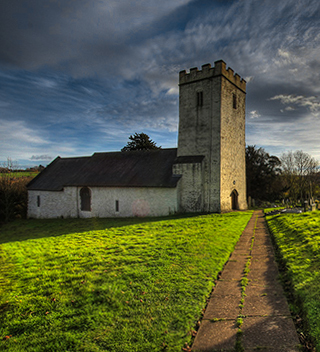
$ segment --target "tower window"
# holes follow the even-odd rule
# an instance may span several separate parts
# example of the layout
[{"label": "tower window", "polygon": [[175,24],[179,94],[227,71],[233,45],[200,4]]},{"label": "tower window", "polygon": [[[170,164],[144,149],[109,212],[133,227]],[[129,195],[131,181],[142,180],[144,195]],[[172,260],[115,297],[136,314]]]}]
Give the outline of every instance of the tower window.
[{"label": "tower window", "polygon": [[203,106],[203,92],[201,91],[202,92],[197,92],[197,106],[200,107],[198,106]]},{"label": "tower window", "polygon": [[115,203],[115,211],[118,212],[119,212],[119,200],[116,200]]},{"label": "tower window", "polygon": [[233,97],[233,108],[236,109],[237,109],[237,98],[236,94],[233,93],[232,95]]},{"label": "tower window", "polygon": [[37,199],[37,207],[40,207],[40,197],[38,194]]}]

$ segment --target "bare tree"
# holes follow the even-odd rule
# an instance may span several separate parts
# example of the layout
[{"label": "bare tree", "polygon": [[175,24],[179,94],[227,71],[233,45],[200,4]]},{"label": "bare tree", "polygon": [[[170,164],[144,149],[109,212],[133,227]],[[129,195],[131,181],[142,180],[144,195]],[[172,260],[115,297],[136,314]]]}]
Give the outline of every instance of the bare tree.
[{"label": "bare tree", "polygon": [[317,169],[320,163],[307,153],[299,151],[283,153],[281,157],[281,162],[282,174],[284,178],[289,192],[289,196],[292,200],[296,202],[298,198],[302,199],[313,196],[312,189],[314,189]]}]

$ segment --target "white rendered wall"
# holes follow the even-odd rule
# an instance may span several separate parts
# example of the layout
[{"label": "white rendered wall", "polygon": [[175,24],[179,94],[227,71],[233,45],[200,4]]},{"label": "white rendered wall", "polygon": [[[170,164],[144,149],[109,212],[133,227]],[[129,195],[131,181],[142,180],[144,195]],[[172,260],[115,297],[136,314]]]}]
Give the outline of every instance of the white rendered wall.
[{"label": "white rendered wall", "polygon": [[[145,216],[164,216],[177,212],[177,188],[118,188],[114,187],[106,188],[91,187],[91,211],[81,211],[80,206],[80,197],[79,193],[81,188],[71,187],[66,187],[63,191],[59,192],[37,191],[29,191],[28,217],[35,218],[80,217],[84,218],[91,217],[122,217]],[[40,196],[40,207],[37,206],[37,196]],[[116,201],[118,201],[119,211],[116,211]]]},{"label": "white rendered wall", "polygon": [[[28,218],[47,218],[70,217],[77,217],[77,188],[73,188],[70,187],[63,190],[65,191],[28,191]],[[38,206],[37,196],[41,197],[40,198],[40,206]]]}]

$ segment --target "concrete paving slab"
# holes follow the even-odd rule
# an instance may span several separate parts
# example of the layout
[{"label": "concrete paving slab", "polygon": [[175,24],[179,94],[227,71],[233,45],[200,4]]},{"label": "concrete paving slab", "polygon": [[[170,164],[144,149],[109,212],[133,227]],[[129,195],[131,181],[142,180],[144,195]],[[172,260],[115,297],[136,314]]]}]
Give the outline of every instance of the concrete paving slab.
[{"label": "concrete paving slab", "polygon": [[267,237],[261,237],[255,236],[254,240],[254,244],[259,245],[272,245],[272,242],[269,236]]},{"label": "concrete paving slab", "polygon": [[247,260],[249,256],[250,258],[251,251],[247,250],[249,251],[245,251],[245,253],[239,253],[239,251],[233,252],[229,259],[230,260],[240,260],[242,258],[246,258]]},{"label": "concrete paving slab", "polygon": [[274,348],[263,347],[256,349],[248,349],[244,351],[246,352],[301,352],[301,348],[300,350],[299,347],[285,346],[279,349],[278,347]]},{"label": "concrete paving slab", "polygon": [[278,272],[278,267],[275,261],[269,260],[263,260],[259,261],[257,260],[253,261],[251,260],[250,270],[255,270],[270,271],[274,271]]},{"label": "concrete paving slab", "polygon": [[212,322],[209,320],[203,320],[194,342],[192,346],[192,351],[197,352],[202,352],[227,351],[235,351],[235,346],[236,340],[237,328],[234,321],[222,321]]},{"label": "concrete paving slab", "polygon": [[249,283],[249,284],[246,288],[245,292],[247,296],[263,296],[267,295],[272,297],[277,296],[283,296],[284,294],[282,287],[278,282],[276,285],[260,285]]},{"label": "concrete paving slab", "polygon": [[245,243],[238,243],[235,248],[235,251],[242,250],[246,250],[250,249],[251,244],[251,240],[249,244],[244,242]]},{"label": "concrete paving slab", "polygon": [[241,287],[239,282],[237,281],[224,281],[218,280],[220,281],[217,281],[215,288],[214,286],[213,294],[217,296],[224,296],[226,295],[231,296],[229,295],[240,296],[241,294]]},{"label": "concrete paving slab", "polygon": [[247,276],[249,280],[263,280],[267,282],[274,281],[278,276],[278,270],[276,269],[269,269],[271,270],[265,269],[250,269],[250,271]]},{"label": "concrete paving slab", "polygon": [[236,267],[229,267],[224,269],[220,277],[221,280],[237,280],[239,281],[243,275],[244,266],[238,266]]},{"label": "concrete paving slab", "polygon": [[243,333],[242,338],[242,344],[244,347],[245,351],[261,348],[274,349],[274,351],[289,350],[296,351],[299,344],[299,340],[297,336],[294,324],[291,318],[283,317],[246,317],[241,328]]},{"label": "concrete paving slab", "polygon": [[256,247],[254,246],[251,252],[252,257],[253,256],[258,255],[274,255],[274,252],[272,247],[264,246]]},{"label": "concrete paving slab", "polygon": [[239,306],[241,298],[241,293],[239,296],[229,295],[223,296],[213,295],[209,301],[203,318],[206,319],[224,318],[225,319],[236,319],[240,312]]},{"label": "concrete paving slab", "polygon": [[233,270],[234,269],[238,269],[240,267],[244,267],[247,261],[247,258],[243,256],[239,256],[239,258],[235,259],[229,259],[229,260],[226,264],[224,268],[225,269]]},{"label": "concrete paving slab", "polygon": [[290,316],[289,308],[286,300],[284,296],[274,295],[248,295],[247,290],[246,291],[247,297],[245,298],[245,302],[244,306],[242,310],[242,314],[249,316]]}]

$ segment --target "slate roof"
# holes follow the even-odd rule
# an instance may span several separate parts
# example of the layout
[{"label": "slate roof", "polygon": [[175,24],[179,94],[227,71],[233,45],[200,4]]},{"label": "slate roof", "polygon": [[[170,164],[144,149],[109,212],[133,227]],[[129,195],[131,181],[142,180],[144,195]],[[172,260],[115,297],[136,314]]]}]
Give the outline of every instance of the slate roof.
[{"label": "slate roof", "polygon": [[36,190],[59,191],[68,186],[111,187],[176,187],[177,183],[181,176],[172,174],[172,167],[177,156],[177,148],[165,149],[143,151],[113,152],[101,153],[96,153],[88,157],[82,157],[64,158],[58,157],[28,184],[28,190]]}]

